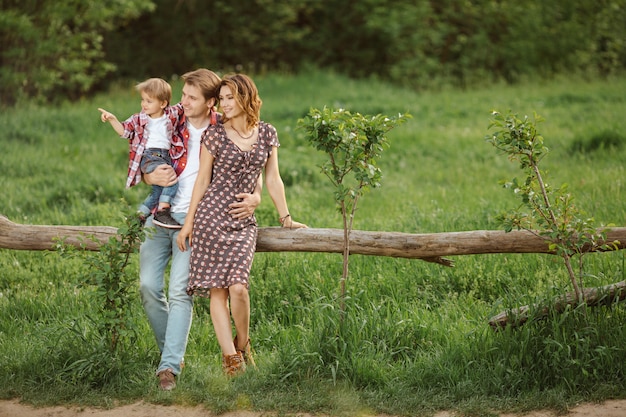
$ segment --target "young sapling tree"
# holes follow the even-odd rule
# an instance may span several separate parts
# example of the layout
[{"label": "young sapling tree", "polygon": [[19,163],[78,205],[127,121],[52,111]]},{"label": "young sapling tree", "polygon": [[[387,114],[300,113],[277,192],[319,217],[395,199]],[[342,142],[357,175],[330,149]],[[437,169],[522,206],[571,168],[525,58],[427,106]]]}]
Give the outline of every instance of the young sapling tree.
[{"label": "young sapling tree", "polygon": [[[539,166],[549,151],[535,125],[544,120],[535,114],[533,120],[526,116],[522,119],[511,113],[504,115],[494,110],[489,128],[496,128],[495,132],[486,135],[486,141],[508,156],[509,160],[518,162],[526,177],[521,181],[516,178],[510,181],[501,181],[504,187],[510,189],[521,198],[522,204],[516,210],[503,214],[499,217],[506,231],[524,229],[547,239],[550,250],[562,258],[578,303],[583,302],[583,286],[584,268],[583,257],[586,253],[609,248],[610,244],[605,243],[606,234],[604,229],[594,227],[594,218],[588,217],[574,205],[574,199],[567,189],[567,183],[555,188],[546,181],[546,174]],[[575,268],[575,258],[579,259],[576,272]]]},{"label": "young sapling tree", "polygon": [[312,145],[327,155],[329,159],[320,166],[322,172],[328,177],[335,188],[335,203],[342,216],[344,236],[343,255],[343,271],[341,281],[341,310],[344,310],[343,300],[346,292],[346,281],[349,270],[350,236],[359,199],[372,188],[379,187],[382,175],[377,163],[385,148],[389,147],[387,133],[395,127],[405,122],[412,116],[408,113],[390,117],[382,115],[368,116],[342,109],[333,109],[325,107],[321,110],[312,108],[306,117],[298,121],[298,127],[305,130]]}]

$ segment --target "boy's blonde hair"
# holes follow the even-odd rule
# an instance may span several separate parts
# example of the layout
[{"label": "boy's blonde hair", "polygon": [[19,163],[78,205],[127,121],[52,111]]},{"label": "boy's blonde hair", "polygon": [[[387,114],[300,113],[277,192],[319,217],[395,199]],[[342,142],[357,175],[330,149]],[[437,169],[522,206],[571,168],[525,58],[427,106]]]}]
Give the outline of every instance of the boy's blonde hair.
[{"label": "boy's blonde hair", "polygon": [[141,93],[145,93],[151,97],[160,101],[166,101],[169,106],[172,96],[172,90],[170,84],[164,80],[160,78],[150,78],[136,85],[136,90]]}]

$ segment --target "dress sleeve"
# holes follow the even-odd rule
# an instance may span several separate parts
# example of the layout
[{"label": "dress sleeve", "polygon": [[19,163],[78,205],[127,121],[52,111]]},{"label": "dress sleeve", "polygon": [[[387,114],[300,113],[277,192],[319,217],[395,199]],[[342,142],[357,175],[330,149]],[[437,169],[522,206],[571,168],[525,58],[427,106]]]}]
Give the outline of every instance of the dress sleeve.
[{"label": "dress sleeve", "polygon": [[277,132],[274,126],[270,124],[264,123],[267,131],[267,137],[266,141],[267,145],[271,147],[275,146],[276,147],[280,147],[280,145]]},{"label": "dress sleeve", "polygon": [[222,141],[222,136],[218,128],[218,125],[213,126],[209,125],[203,133],[202,138],[202,143],[212,156],[217,159],[219,157],[220,145]]}]

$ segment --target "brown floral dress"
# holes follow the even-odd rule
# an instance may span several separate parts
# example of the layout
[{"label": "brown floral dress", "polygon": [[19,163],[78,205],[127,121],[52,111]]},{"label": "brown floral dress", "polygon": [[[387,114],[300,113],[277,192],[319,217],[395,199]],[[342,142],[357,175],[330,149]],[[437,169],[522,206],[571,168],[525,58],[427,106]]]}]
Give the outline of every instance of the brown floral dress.
[{"label": "brown floral dress", "polygon": [[208,296],[210,288],[226,288],[238,283],[248,286],[249,275],[256,247],[257,223],[254,215],[245,219],[235,219],[228,212],[230,203],[236,201],[235,195],[239,193],[252,193],[256,187],[257,181],[271,153],[274,146],[279,147],[276,129],[271,125],[260,121],[257,141],[250,151],[244,152],[229,139],[222,124],[208,127],[203,134],[202,143],[214,158],[211,182],[199,204],[194,219],[190,265],[190,273],[187,291],[188,295]]}]

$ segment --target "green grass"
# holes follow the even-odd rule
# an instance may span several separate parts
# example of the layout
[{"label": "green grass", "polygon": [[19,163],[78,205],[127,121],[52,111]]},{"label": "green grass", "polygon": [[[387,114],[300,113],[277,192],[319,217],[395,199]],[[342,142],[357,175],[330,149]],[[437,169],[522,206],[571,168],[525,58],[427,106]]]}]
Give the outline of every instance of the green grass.
[{"label": "green grass", "polygon": [[[292,413],[429,415],[440,409],[456,410],[460,415],[488,415],[497,411],[526,411],[546,407],[562,411],[575,402],[625,397],[626,335],[624,306],[572,310],[530,323],[517,331],[492,332],[488,319],[506,309],[539,302],[572,289],[559,258],[537,254],[499,254],[456,257],[454,269],[415,260],[351,255],[345,320],[341,323],[338,302],[341,255],[317,253],[257,253],[252,272],[252,337],[259,368],[229,382],[221,375],[219,349],[213,334],[207,300],[197,299],[185,366],[174,393],[159,393],[154,376],[158,353],[138,298],[128,313],[134,320],[139,337],[131,347],[115,355],[103,351],[93,336],[93,318],[101,311],[89,301],[88,266],[77,259],[66,259],[55,253],[4,250],[0,250],[0,371],[5,382],[0,385],[0,398],[19,397],[36,404],[78,404],[104,406],[139,400],[164,404],[200,404],[217,413],[241,408]],[[518,168],[484,141],[492,109],[542,116],[546,121],[538,126],[552,152],[543,163],[551,183],[568,183],[578,205],[601,223],[623,226],[626,207],[624,196],[625,135],[621,126],[626,109],[626,77],[601,82],[572,79],[514,86],[496,85],[487,90],[415,93],[375,81],[354,81],[331,73],[315,72],[299,75],[269,75],[256,78],[264,103],[262,117],[277,127],[281,144],[280,163],[292,215],[314,228],[341,228],[341,218],[334,206],[333,189],[318,167],[324,157],[312,148],[296,124],[313,107],[342,107],[367,114],[409,112],[414,118],[389,134],[391,145],[379,163],[384,175],[382,187],[371,191],[360,201],[354,229],[422,233],[500,229],[496,216],[520,203],[497,182],[522,175]],[[139,109],[139,99],[130,85],[100,96],[57,107],[27,107],[0,113],[0,141],[8,153],[0,162],[4,176],[2,213],[14,222],[32,224],[121,225],[122,199],[135,206],[149,191],[144,185],[124,191],[128,145],[100,122],[97,107],[104,107],[123,118]],[[624,252],[588,255],[588,287],[624,280]],[[267,194],[257,212],[260,226],[278,226],[277,214]]]}]

